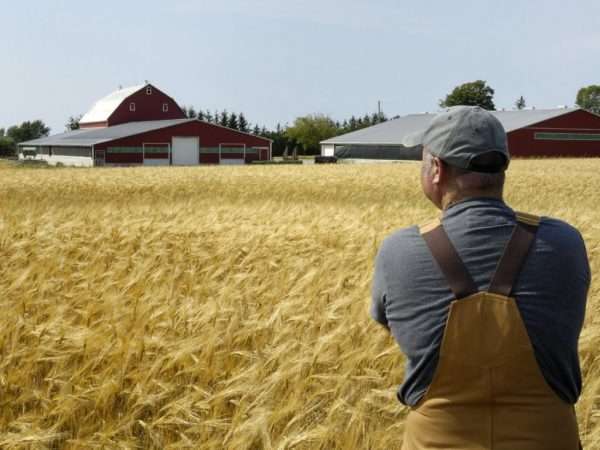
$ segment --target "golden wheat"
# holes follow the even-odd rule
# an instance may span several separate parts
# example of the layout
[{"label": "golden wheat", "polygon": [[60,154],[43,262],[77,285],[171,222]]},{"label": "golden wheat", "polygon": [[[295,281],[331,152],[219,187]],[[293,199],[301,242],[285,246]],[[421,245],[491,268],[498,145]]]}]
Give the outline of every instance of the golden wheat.
[{"label": "golden wheat", "polygon": [[[394,340],[367,315],[373,258],[381,240],[394,229],[430,219],[437,214],[420,193],[417,164],[365,166],[221,167],[28,170],[0,164],[0,448],[49,448],[366,449],[399,449],[406,411],[395,399],[395,391],[402,378],[402,358]],[[586,241],[594,274],[600,270],[600,160],[514,161],[508,175],[507,201],[516,209],[563,218],[579,227]],[[600,284],[594,278],[580,347],[585,389],[577,408],[582,437],[587,448],[600,448]]]}]

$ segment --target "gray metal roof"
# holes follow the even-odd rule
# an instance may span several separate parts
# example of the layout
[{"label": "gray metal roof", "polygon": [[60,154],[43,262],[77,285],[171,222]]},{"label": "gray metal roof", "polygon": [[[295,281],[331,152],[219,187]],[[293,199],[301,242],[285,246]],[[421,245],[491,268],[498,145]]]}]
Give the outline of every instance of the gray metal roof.
[{"label": "gray metal roof", "polygon": [[[428,113],[408,115],[366,128],[329,139],[321,142],[321,144],[354,144],[401,145],[404,137],[409,134],[425,129],[436,114]],[[563,108],[557,109],[516,110],[512,111],[491,111],[500,121],[507,132],[526,127],[556,117],[576,111],[581,108]]]},{"label": "gray metal roof", "polygon": [[95,128],[74,130],[59,134],[28,141],[18,144],[22,146],[90,146],[146,132],[168,127],[179,124],[196,120],[194,119],[184,118],[186,119],[159,120],[151,121],[131,122],[104,128]]}]

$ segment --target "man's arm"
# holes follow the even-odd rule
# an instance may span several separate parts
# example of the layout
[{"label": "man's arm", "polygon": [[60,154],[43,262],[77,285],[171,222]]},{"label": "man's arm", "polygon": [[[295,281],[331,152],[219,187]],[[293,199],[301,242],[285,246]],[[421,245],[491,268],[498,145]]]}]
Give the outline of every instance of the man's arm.
[{"label": "man's arm", "polygon": [[376,258],[372,284],[372,301],[370,311],[371,317],[386,328],[389,329],[389,327],[385,312],[386,292],[387,292],[385,280],[384,267],[383,244],[380,248]]}]

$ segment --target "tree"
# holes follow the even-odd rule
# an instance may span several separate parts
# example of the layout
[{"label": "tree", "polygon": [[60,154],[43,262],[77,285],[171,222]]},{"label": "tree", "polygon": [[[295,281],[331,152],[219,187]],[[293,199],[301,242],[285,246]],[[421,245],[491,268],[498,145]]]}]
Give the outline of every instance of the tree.
[{"label": "tree", "polygon": [[5,135],[5,129],[0,127],[0,157],[14,156],[16,151],[16,146],[13,140]]},{"label": "tree", "polygon": [[292,126],[286,130],[287,136],[299,143],[307,154],[318,154],[320,149],[320,142],[336,135],[337,131],[335,124],[332,119],[324,115],[319,115],[315,114],[297,118]]},{"label": "tree", "polygon": [[80,128],[80,121],[82,117],[81,113],[80,115],[72,116],[69,117],[68,121],[65,125],[66,130],[69,131],[76,130]]},{"label": "tree", "polygon": [[206,122],[212,123],[214,119],[213,120],[213,116],[210,111],[211,110],[207,110],[205,114],[205,118]]},{"label": "tree", "polygon": [[17,144],[26,141],[44,137],[49,135],[50,129],[40,120],[36,120],[34,121],[27,121],[18,126],[11,126],[6,132],[6,136],[12,139]]},{"label": "tree", "polygon": [[357,121],[354,115],[349,119],[349,121],[348,125],[349,131],[353,131],[357,129]]},{"label": "tree", "polygon": [[588,85],[590,86],[583,87],[578,91],[576,99],[576,104],[580,107],[589,111],[596,114],[600,114],[600,85]]},{"label": "tree", "polygon": [[239,118],[239,125],[238,129],[243,132],[247,133],[249,130],[249,125],[243,113],[241,112],[240,111]]},{"label": "tree", "polygon": [[260,128],[257,123],[257,125],[255,125],[252,131],[252,134],[257,135],[261,134],[260,133]]},{"label": "tree", "polygon": [[196,118],[196,112],[193,106],[190,106],[187,111],[187,117],[190,118]]},{"label": "tree", "polygon": [[515,105],[515,107],[519,110],[523,110],[526,106],[526,102],[523,96],[521,96],[516,100]]},{"label": "tree", "polygon": [[200,109],[197,113],[197,114],[196,118],[203,121],[205,120],[205,116],[203,111],[201,110]]},{"label": "tree", "polygon": [[477,80],[477,81],[465,83],[454,88],[452,92],[446,96],[444,100],[439,102],[441,107],[447,107],[461,105],[479,106],[488,110],[496,110],[493,101],[494,90],[489,86],[487,86],[485,81],[481,80]]},{"label": "tree", "polygon": [[237,115],[234,113],[232,113],[229,117],[228,122],[227,120],[227,125],[229,128],[237,130],[239,125]]},{"label": "tree", "polygon": [[219,124],[222,126],[227,127],[229,122],[229,116],[226,110],[223,110],[221,114],[220,113]]}]

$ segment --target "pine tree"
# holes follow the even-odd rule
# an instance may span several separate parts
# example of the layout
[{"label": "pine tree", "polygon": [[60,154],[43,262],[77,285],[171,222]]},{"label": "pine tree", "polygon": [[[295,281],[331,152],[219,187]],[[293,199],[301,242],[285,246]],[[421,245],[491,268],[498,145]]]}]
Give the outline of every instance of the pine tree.
[{"label": "pine tree", "polygon": [[365,115],[363,118],[363,127],[367,127],[372,125],[371,118],[369,114],[365,114]]},{"label": "pine tree", "polygon": [[351,116],[350,120],[349,121],[349,130],[352,131],[356,130],[357,128],[357,121],[355,117],[356,116]]},{"label": "pine tree", "polygon": [[196,112],[193,106],[188,107],[187,116],[189,118],[195,118],[196,116]]},{"label": "pine tree", "polygon": [[205,120],[205,116],[203,111],[201,110],[200,109],[197,113],[197,119],[202,120],[200,121],[204,121]]},{"label": "pine tree", "polygon": [[257,135],[257,136],[260,135],[260,129],[258,125],[255,125],[252,131],[252,134]]},{"label": "pine tree", "polygon": [[205,121],[211,123],[213,122],[213,116],[210,111],[211,110],[207,110],[205,114]]},{"label": "pine tree", "polygon": [[220,115],[219,124],[222,126],[227,127],[228,125],[229,120],[229,116],[226,110],[223,110]]},{"label": "pine tree", "polygon": [[232,113],[229,117],[228,122],[227,120],[227,125],[229,128],[237,130],[239,126],[237,115],[234,113]]},{"label": "pine tree", "polygon": [[249,131],[249,125],[243,113],[241,112],[240,111],[239,118],[239,130],[246,133]]},{"label": "pine tree", "polygon": [[523,96],[521,96],[516,100],[515,105],[515,107],[519,110],[521,110],[525,108],[526,106],[526,102]]}]

